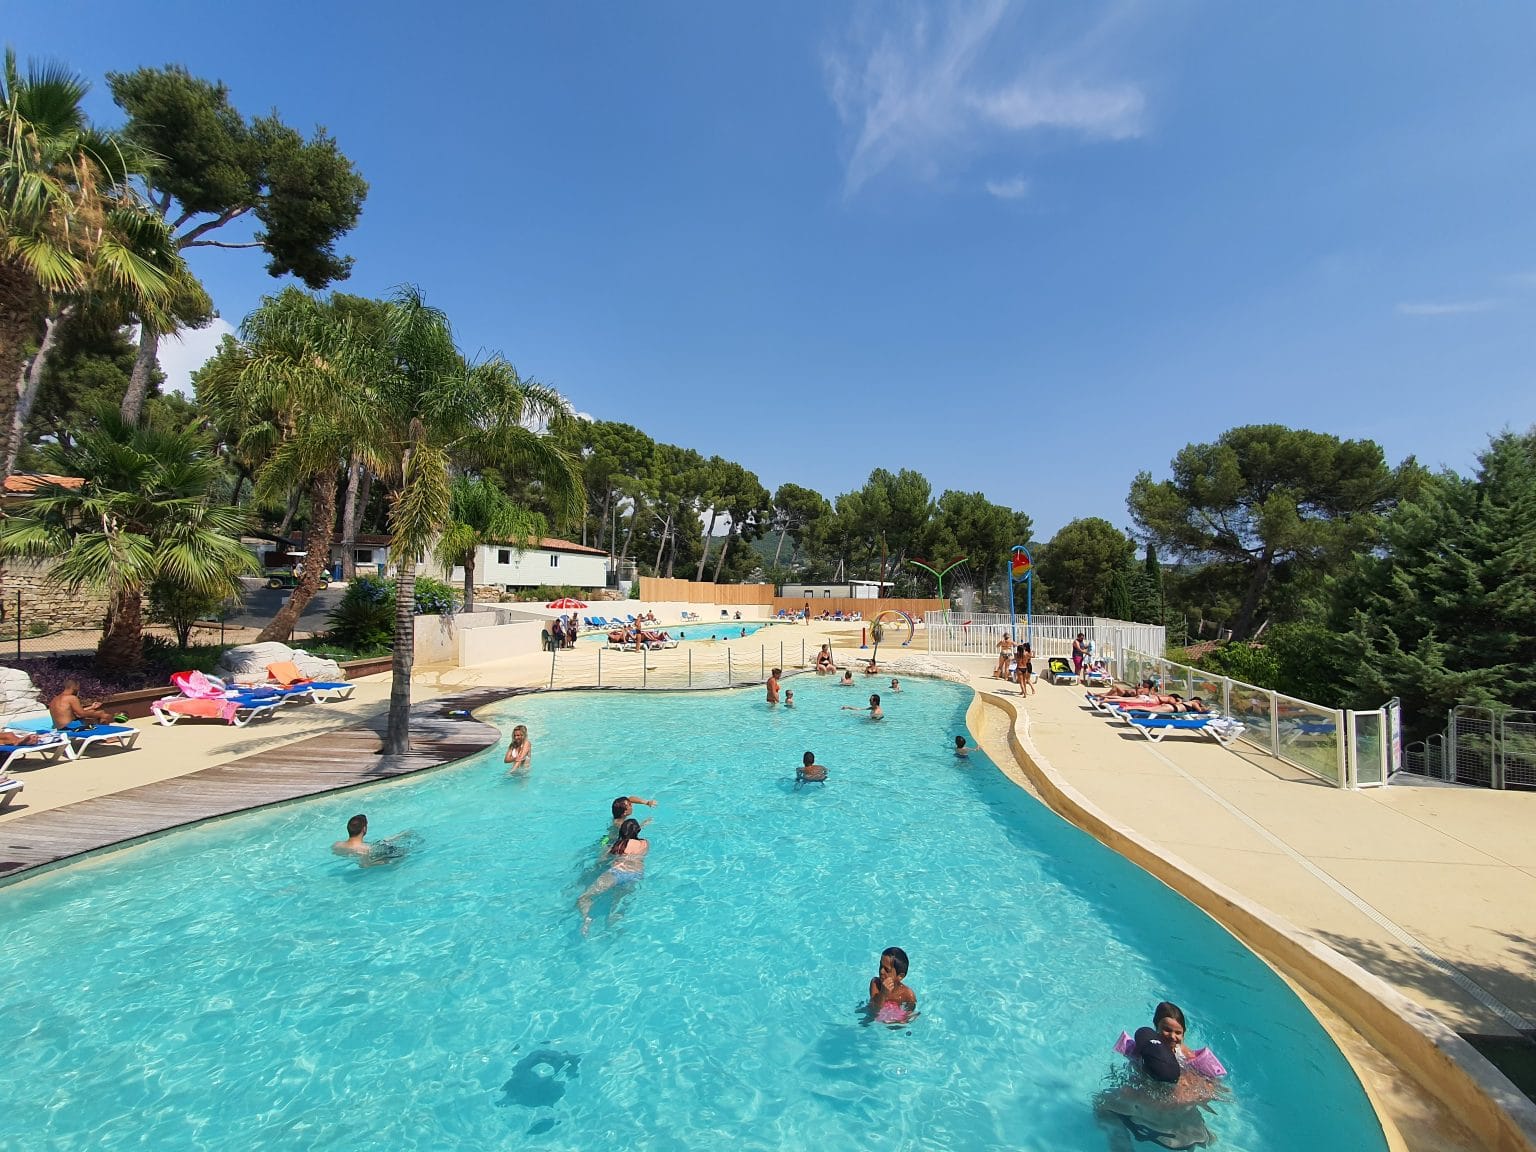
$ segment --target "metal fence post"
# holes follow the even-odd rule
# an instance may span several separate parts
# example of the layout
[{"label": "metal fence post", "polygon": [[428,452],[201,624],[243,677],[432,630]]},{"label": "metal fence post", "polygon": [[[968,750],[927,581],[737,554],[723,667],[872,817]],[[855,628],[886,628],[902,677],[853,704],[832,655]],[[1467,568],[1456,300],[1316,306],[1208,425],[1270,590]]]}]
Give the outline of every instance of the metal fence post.
[{"label": "metal fence post", "polygon": [[1223,705],[1222,710],[1224,715],[1231,717],[1231,693],[1232,683],[1231,679],[1227,677],[1223,677]]},{"label": "metal fence post", "polygon": [[648,650],[642,643],[637,640],[637,652],[640,654],[642,662],[642,689],[648,687]]},{"label": "metal fence post", "polygon": [[729,687],[733,683],[732,660],[732,655],[731,650],[727,649],[727,683]]},{"label": "metal fence post", "polygon": [[1443,751],[1447,774],[1445,778],[1452,782],[1457,782],[1458,757],[1457,750],[1457,723],[1456,708],[1449,709],[1445,746]]},{"label": "metal fence post", "polygon": [[1338,768],[1339,786],[1345,788],[1353,788],[1355,784],[1355,765],[1356,715],[1354,711],[1342,709],[1335,713],[1335,731],[1342,735],[1338,749]]},{"label": "metal fence post", "polygon": [[1501,790],[1506,788],[1503,751],[1504,747],[1504,716],[1500,713],[1494,713],[1490,727],[1491,749],[1490,775],[1492,788]]},{"label": "metal fence post", "polygon": [[779,645],[780,651],[779,667],[784,668],[784,650],[783,643],[781,640]]},{"label": "metal fence post", "polygon": [[1270,735],[1270,750],[1272,755],[1279,756],[1279,725],[1277,693],[1272,690],[1267,692],[1269,707]]},{"label": "metal fence post", "polygon": [[689,687],[691,688],[692,680],[692,651],[691,648],[687,651],[687,672],[688,678],[687,682]]},{"label": "metal fence post", "polygon": [[765,646],[760,644],[760,679],[766,679],[766,667]]},{"label": "metal fence post", "polygon": [[800,666],[803,669],[806,665],[806,649],[805,642],[802,638],[801,644],[802,648],[802,654]]},{"label": "metal fence post", "polygon": [[602,646],[598,646],[597,655],[597,686],[602,687]]},{"label": "metal fence post", "polygon": [[551,657],[550,688],[553,689],[555,680],[555,664],[557,650],[553,645],[551,648]]}]

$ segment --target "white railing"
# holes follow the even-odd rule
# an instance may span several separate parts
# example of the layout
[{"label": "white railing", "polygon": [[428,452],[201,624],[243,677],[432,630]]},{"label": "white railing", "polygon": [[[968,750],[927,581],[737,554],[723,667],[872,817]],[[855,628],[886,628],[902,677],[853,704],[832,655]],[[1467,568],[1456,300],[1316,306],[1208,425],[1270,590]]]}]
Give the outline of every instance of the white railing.
[{"label": "white railing", "polygon": [[1042,671],[1047,658],[1071,656],[1073,641],[1080,633],[1091,646],[1096,659],[1113,660],[1118,653],[1162,651],[1166,643],[1166,630],[1162,626],[1083,616],[1035,616],[1027,621],[1022,614],[1011,620],[1007,614],[981,613],[968,616],[953,611],[926,613],[926,637],[930,654],[996,656],[998,642],[1005,636],[1021,640],[1028,639]]}]

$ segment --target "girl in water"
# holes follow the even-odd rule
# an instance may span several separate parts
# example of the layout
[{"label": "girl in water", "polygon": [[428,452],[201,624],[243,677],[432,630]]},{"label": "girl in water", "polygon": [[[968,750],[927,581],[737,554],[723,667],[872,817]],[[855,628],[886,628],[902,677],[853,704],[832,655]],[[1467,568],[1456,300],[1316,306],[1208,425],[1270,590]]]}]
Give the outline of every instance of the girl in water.
[{"label": "girl in water", "polygon": [[618,836],[600,859],[607,865],[599,877],[576,901],[582,916],[582,931],[585,935],[591,924],[590,911],[594,898],[615,887],[620,890],[615,898],[632,885],[643,875],[645,858],[649,847],[648,842],[640,837],[640,823],[631,817],[623,821]]},{"label": "girl in water", "polygon": [[1226,1075],[1226,1069],[1208,1048],[1191,1051],[1185,1044],[1186,1022],[1181,1008],[1170,1002],[1160,1002],[1153,1011],[1153,1026],[1138,1029],[1134,1036],[1122,1033],[1114,1048],[1129,1059],[1128,1075],[1119,1076],[1117,1084],[1101,1093],[1094,1104],[1102,1117],[1117,1119],[1136,1140],[1150,1142],[1167,1149],[1194,1149],[1210,1144],[1213,1139],[1199,1111],[1224,1094],[1218,1078]]},{"label": "girl in water", "polygon": [[878,975],[870,980],[868,1012],[874,1021],[895,1024],[906,1023],[916,1015],[917,1002],[915,992],[903,983],[909,967],[908,956],[900,947],[888,947],[881,953]]}]

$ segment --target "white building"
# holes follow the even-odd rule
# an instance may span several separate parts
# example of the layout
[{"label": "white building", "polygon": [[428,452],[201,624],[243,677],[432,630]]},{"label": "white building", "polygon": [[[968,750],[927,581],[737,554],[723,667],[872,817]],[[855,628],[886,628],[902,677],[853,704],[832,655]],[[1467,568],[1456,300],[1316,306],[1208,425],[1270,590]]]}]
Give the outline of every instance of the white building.
[{"label": "white building", "polygon": [[[481,545],[477,550],[474,577],[477,586],[495,586],[507,591],[544,585],[562,585],[593,589],[607,587],[610,556],[603,550],[555,538],[541,538],[535,546],[524,549],[508,544]],[[455,566],[449,579],[461,585],[465,573],[462,566]]]}]

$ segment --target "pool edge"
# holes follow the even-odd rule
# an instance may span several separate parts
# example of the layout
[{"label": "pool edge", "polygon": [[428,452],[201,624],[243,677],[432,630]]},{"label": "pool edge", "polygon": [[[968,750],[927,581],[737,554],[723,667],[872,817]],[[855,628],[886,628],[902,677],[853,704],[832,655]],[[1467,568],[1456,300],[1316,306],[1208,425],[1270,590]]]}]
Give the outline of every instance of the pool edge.
[{"label": "pool edge", "polygon": [[[973,688],[975,696],[967,712],[967,724],[978,737],[982,726],[977,721],[987,707],[997,708],[1009,718],[1007,742],[1022,782],[1001,763],[999,769],[1018,785],[1035,792],[1056,813],[1184,896],[1223,926],[1275,970],[1319,1000],[1464,1124],[1487,1152],[1536,1152],[1536,1106],[1475,1050],[1429,1010],[1271,910],[1246,897],[1110,817],[1059,776],[1050,761],[1034,747],[1015,701]],[[1335,1043],[1353,1069],[1394,1152],[1409,1147],[1368,1082],[1368,1075],[1335,1038]]]}]

